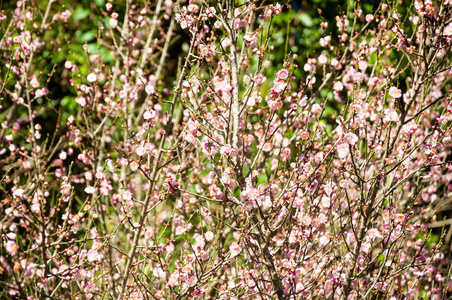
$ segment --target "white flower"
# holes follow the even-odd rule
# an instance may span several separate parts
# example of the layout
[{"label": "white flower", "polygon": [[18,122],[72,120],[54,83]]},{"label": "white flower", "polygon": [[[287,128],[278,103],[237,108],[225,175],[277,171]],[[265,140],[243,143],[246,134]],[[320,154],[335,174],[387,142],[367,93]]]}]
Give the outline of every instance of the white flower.
[{"label": "white flower", "polygon": [[399,121],[399,117],[397,112],[393,109],[386,109],[385,112],[384,121],[387,122],[397,122]]},{"label": "white flower", "polygon": [[322,246],[325,246],[327,243],[328,245],[329,239],[327,236],[323,235],[324,236],[321,236],[319,240],[319,244]]},{"label": "white flower", "polygon": [[88,187],[87,187],[84,189],[85,193],[89,194],[93,194],[95,191],[95,187],[90,186]]},{"label": "white flower", "polygon": [[22,195],[23,197],[25,191],[23,189],[19,188],[17,189],[13,192],[13,195],[18,198],[22,198]]},{"label": "white flower", "polygon": [[116,28],[118,24],[118,20],[116,19],[110,18],[109,23],[112,28]]},{"label": "white flower", "polygon": [[97,79],[97,75],[93,73],[91,73],[87,76],[87,80],[90,82],[95,82]]},{"label": "white flower", "polygon": [[87,256],[89,262],[92,262],[100,260],[102,256],[99,254],[97,250],[90,249],[92,250],[88,251]]},{"label": "white flower", "polygon": [[155,89],[153,85],[146,85],[145,90],[146,93],[149,94],[153,94],[155,91]]},{"label": "white flower", "polygon": [[214,235],[211,231],[207,231],[204,236],[205,236],[205,237],[207,241],[211,241],[214,237]]},{"label": "white flower", "polygon": [[84,97],[78,97],[75,99],[78,104],[83,107],[84,106],[86,106],[86,98]]}]

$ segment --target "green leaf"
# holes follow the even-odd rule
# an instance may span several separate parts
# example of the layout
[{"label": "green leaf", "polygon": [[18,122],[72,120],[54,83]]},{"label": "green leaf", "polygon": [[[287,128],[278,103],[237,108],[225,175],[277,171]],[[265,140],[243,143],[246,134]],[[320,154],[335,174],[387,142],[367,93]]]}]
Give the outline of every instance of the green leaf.
[{"label": "green leaf", "polygon": [[93,30],[85,32],[82,34],[78,35],[77,39],[75,40],[79,43],[84,43],[92,40],[96,37],[97,31],[98,30]]},{"label": "green leaf", "polygon": [[301,13],[299,17],[299,21],[305,26],[308,27],[312,27],[313,25],[313,21],[311,17],[309,15],[305,13]]},{"label": "green leaf", "polygon": [[99,7],[103,7],[105,4],[105,0],[94,0],[95,4]]},{"label": "green leaf", "polygon": [[90,12],[90,10],[86,8],[84,8],[80,5],[78,5],[74,11],[72,15],[72,18],[75,20],[80,20],[85,18],[89,16]]}]

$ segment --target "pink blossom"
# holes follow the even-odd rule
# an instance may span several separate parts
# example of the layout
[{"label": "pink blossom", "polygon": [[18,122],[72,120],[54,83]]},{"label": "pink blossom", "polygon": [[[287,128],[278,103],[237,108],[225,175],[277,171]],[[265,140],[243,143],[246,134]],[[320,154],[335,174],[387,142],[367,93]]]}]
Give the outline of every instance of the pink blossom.
[{"label": "pink blossom", "polygon": [[243,38],[246,43],[248,43],[251,48],[252,48],[256,47],[258,40],[257,36],[253,35],[247,35]]},{"label": "pink blossom", "polygon": [[127,190],[123,192],[123,199],[127,201],[131,200],[132,198],[132,193],[128,190]]},{"label": "pink blossom", "polygon": [[19,247],[15,242],[15,241],[10,240],[6,242],[5,245],[6,250],[10,255],[15,256],[18,254]]},{"label": "pink blossom", "polygon": [[42,97],[48,94],[49,91],[47,87],[44,87],[44,88],[36,90],[35,95],[38,98]]},{"label": "pink blossom", "polygon": [[86,106],[86,98],[84,97],[77,97],[75,100],[79,105],[83,107]]},{"label": "pink blossom", "polygon": [[25,192],[23,189],[19,188],[15,190],[14,191],[13,193],[14,197],[18,198],[22,198]]},{"label": "pink blossom", "polygon": [[39,82],[35,76],[34,75],[31,81],[30,80],[30,85],[34,88],[38,88],[40,86]]},{"label": "pink blossom", "polygon": [[177,235],[181,235],[185,233],[185,228],[181,226],[177,226],[179,227],[176,227],[175,234]]},{"label": "pink blossom", "polygon": [[372,240],[376,238],[381,238],[383,237],[379,230],[375,228],[371,228],[367,233],[367,234]]},{"label": "pink blossom", "polygon": [[346,134],[344,138],[347,143],[351,145],[356,145],[358,141],[358,137],[353,133],[350,132]]},{"label": "pink blossom", "polygon": [[237,242],[233,242],[230,246],[229,249],[231,254],[231,258],[235,257],[235,256],[239,255],[242,249],[238,244]]},{"label": "pink blossom", "polygon": [[160,265],[158,265],[154,268],[153,273],[154,277],[159,278],[166,279],[166,272],[164,272],[164,271]]},{"label": "pink blossom", "polygon": [[288,78],[289,74],[289,72],[285,69],[281,69],[281,70],[277,72],[277,78],[281,79],[279,80],[284,80]]},{"label": "pink blossom", "polygon": [[402,95],[401,90],[393,86],[389,89],[389,95],[394,98],[400,98]]},{"label": "pink blossom", "polygon": [[277,93],[281,93],[286,89],[287,83],[279,81],[277,82],[275,82],[273,86],[273,90]]},{"label": "pink blossom", "polygon": [[413,134],[416,130],[418,126],[414,120],[413,120],[408,123],[402,126],[402,130],[405,134],[409,135]]},{"label": "pink blossom", "polygon": [[337,146],[337,150],[339,158],[343,159],[347,157],[350,152],[349,147],[349,145],[345,143],[344,143]]},{"label": "pink blossom", "polygon": [[167,286],[175,287],[179,285],[180,285],[180,275],[179,271],[175,270],[170,276],[167,283]]},{"label": "pink blossom", "polygon": [[88,261],[91,262],[99,261],[101,260],[103,256],[99,254],[100,253],[96,250],[92,249],[88,251],[87,256]]},{"label": "pink blossom", "polygon": [[450,24],[444,28],[444,35],[448,36],[452,36],[452,24]]},{"label": "pink blossom", "polygon": [[132,161],[129,166],[131,167],[129,168],[133,171],[136,171],[139,167],[139,165],[136,161]]},{"label": "pink blossom", "polygon": [[399,120],[399,116],[397,112],[393,109],[386,109],[385,112],[384,121],[387,122],[398,122]]},{"label": "pink blossom", "polygon": [[336,91],[342,91],[344,86],[343,85],[341,82],[338,81],[334,83],[333,88]]},{"label": "pink blossom", "polygon": [[274,110],[278,110],[282,108],[283,105],[282,101],[278,100],[274,101],[273,100],[269,100],[268,103],[269,107]]},{"label": "pink blossom", "polygon": [[156,117],[156,113],[155,110],[149,109],[151,110],[146,110],[144,114],[143,113],[143,117],[145,120],[154,119]]},{"label": "pink blossom", "polygon": [[118,20],[113,18],[110,18],[109,21],[109,23],[112,28],[116,28],[118,24]]}]

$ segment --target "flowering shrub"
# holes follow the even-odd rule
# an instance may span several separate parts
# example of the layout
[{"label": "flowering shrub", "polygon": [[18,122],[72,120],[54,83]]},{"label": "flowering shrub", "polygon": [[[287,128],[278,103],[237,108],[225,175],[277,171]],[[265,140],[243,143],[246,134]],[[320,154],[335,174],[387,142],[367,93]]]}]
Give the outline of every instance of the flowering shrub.
[{"label": "flowering shrub", "polygon": [[[0,159],[2,200],[0,274],[3,298],[32,299],[396,299],[445,299],[452,291],[449,241],[452,233],[447,214],[452,189],[451,154],[451,70],[452,2],[417,1],[403,9],[391,0],[366,13],[357,1],[331,23],[321,22],[321,37],[306,58],[285,50],[284,61],[275,61],[274,29],[291,31],[274,25],[291,6],[248,1],[174,1],[107,3],[99,0],[92,4],[98,9],[70,8],[51,0],[43,7],[41,2],[17,1],[17,8],[0,13],[2,30],[1,105]],[[90,18],[97,29],[81,26],[77,38],[65,35],[83,19]],[[170,50],[181,39],[181,58],[171,57]],[[298,20],[298,14],[288,14],[290,22]],[[42,64],[50,58],[53,65]]]}]

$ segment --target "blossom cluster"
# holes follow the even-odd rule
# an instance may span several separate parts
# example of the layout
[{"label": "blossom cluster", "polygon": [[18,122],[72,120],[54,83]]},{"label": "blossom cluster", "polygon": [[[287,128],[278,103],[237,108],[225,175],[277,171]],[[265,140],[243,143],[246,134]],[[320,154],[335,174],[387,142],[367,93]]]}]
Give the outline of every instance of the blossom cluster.
[{"label": "blossom cluster", "polygon": [[[87,13],[80,5],[72,10],[51,0],[39,15],[32,1],[18,1],[16,8],[0,13],[1,27],[7,19],[10,25],[0,40],[0,48],[12,50],[3,56],[8,62],[1,67],[1,113],[0,150],[1,216],[0,276],[5,296],[23,299],[305,299],[443,299],[452,292],[450,249],[450,200],[452,193],[452,117],[451,70],[452,2],[414,1],[413,7],[401,10],[396,2],[382,3],[371,12],[358,1],[329,23],[321,22],[315,50],[305,55],[285,53],[280,62],[273,30],[280,30],[281,19],[297,27],[290,6],[256,1],[157,0],[155,4],[125,0],[123,4],[110,1]],[[84,17],[93,18],[100,27],[68,42],[67,33],[75,31]],[[50,57],[57,62],[53,68],[41,63]],[[292,26],[284,27],[289,46]],[[171,54],[176,50],[181,58],[177,61]]]}]

